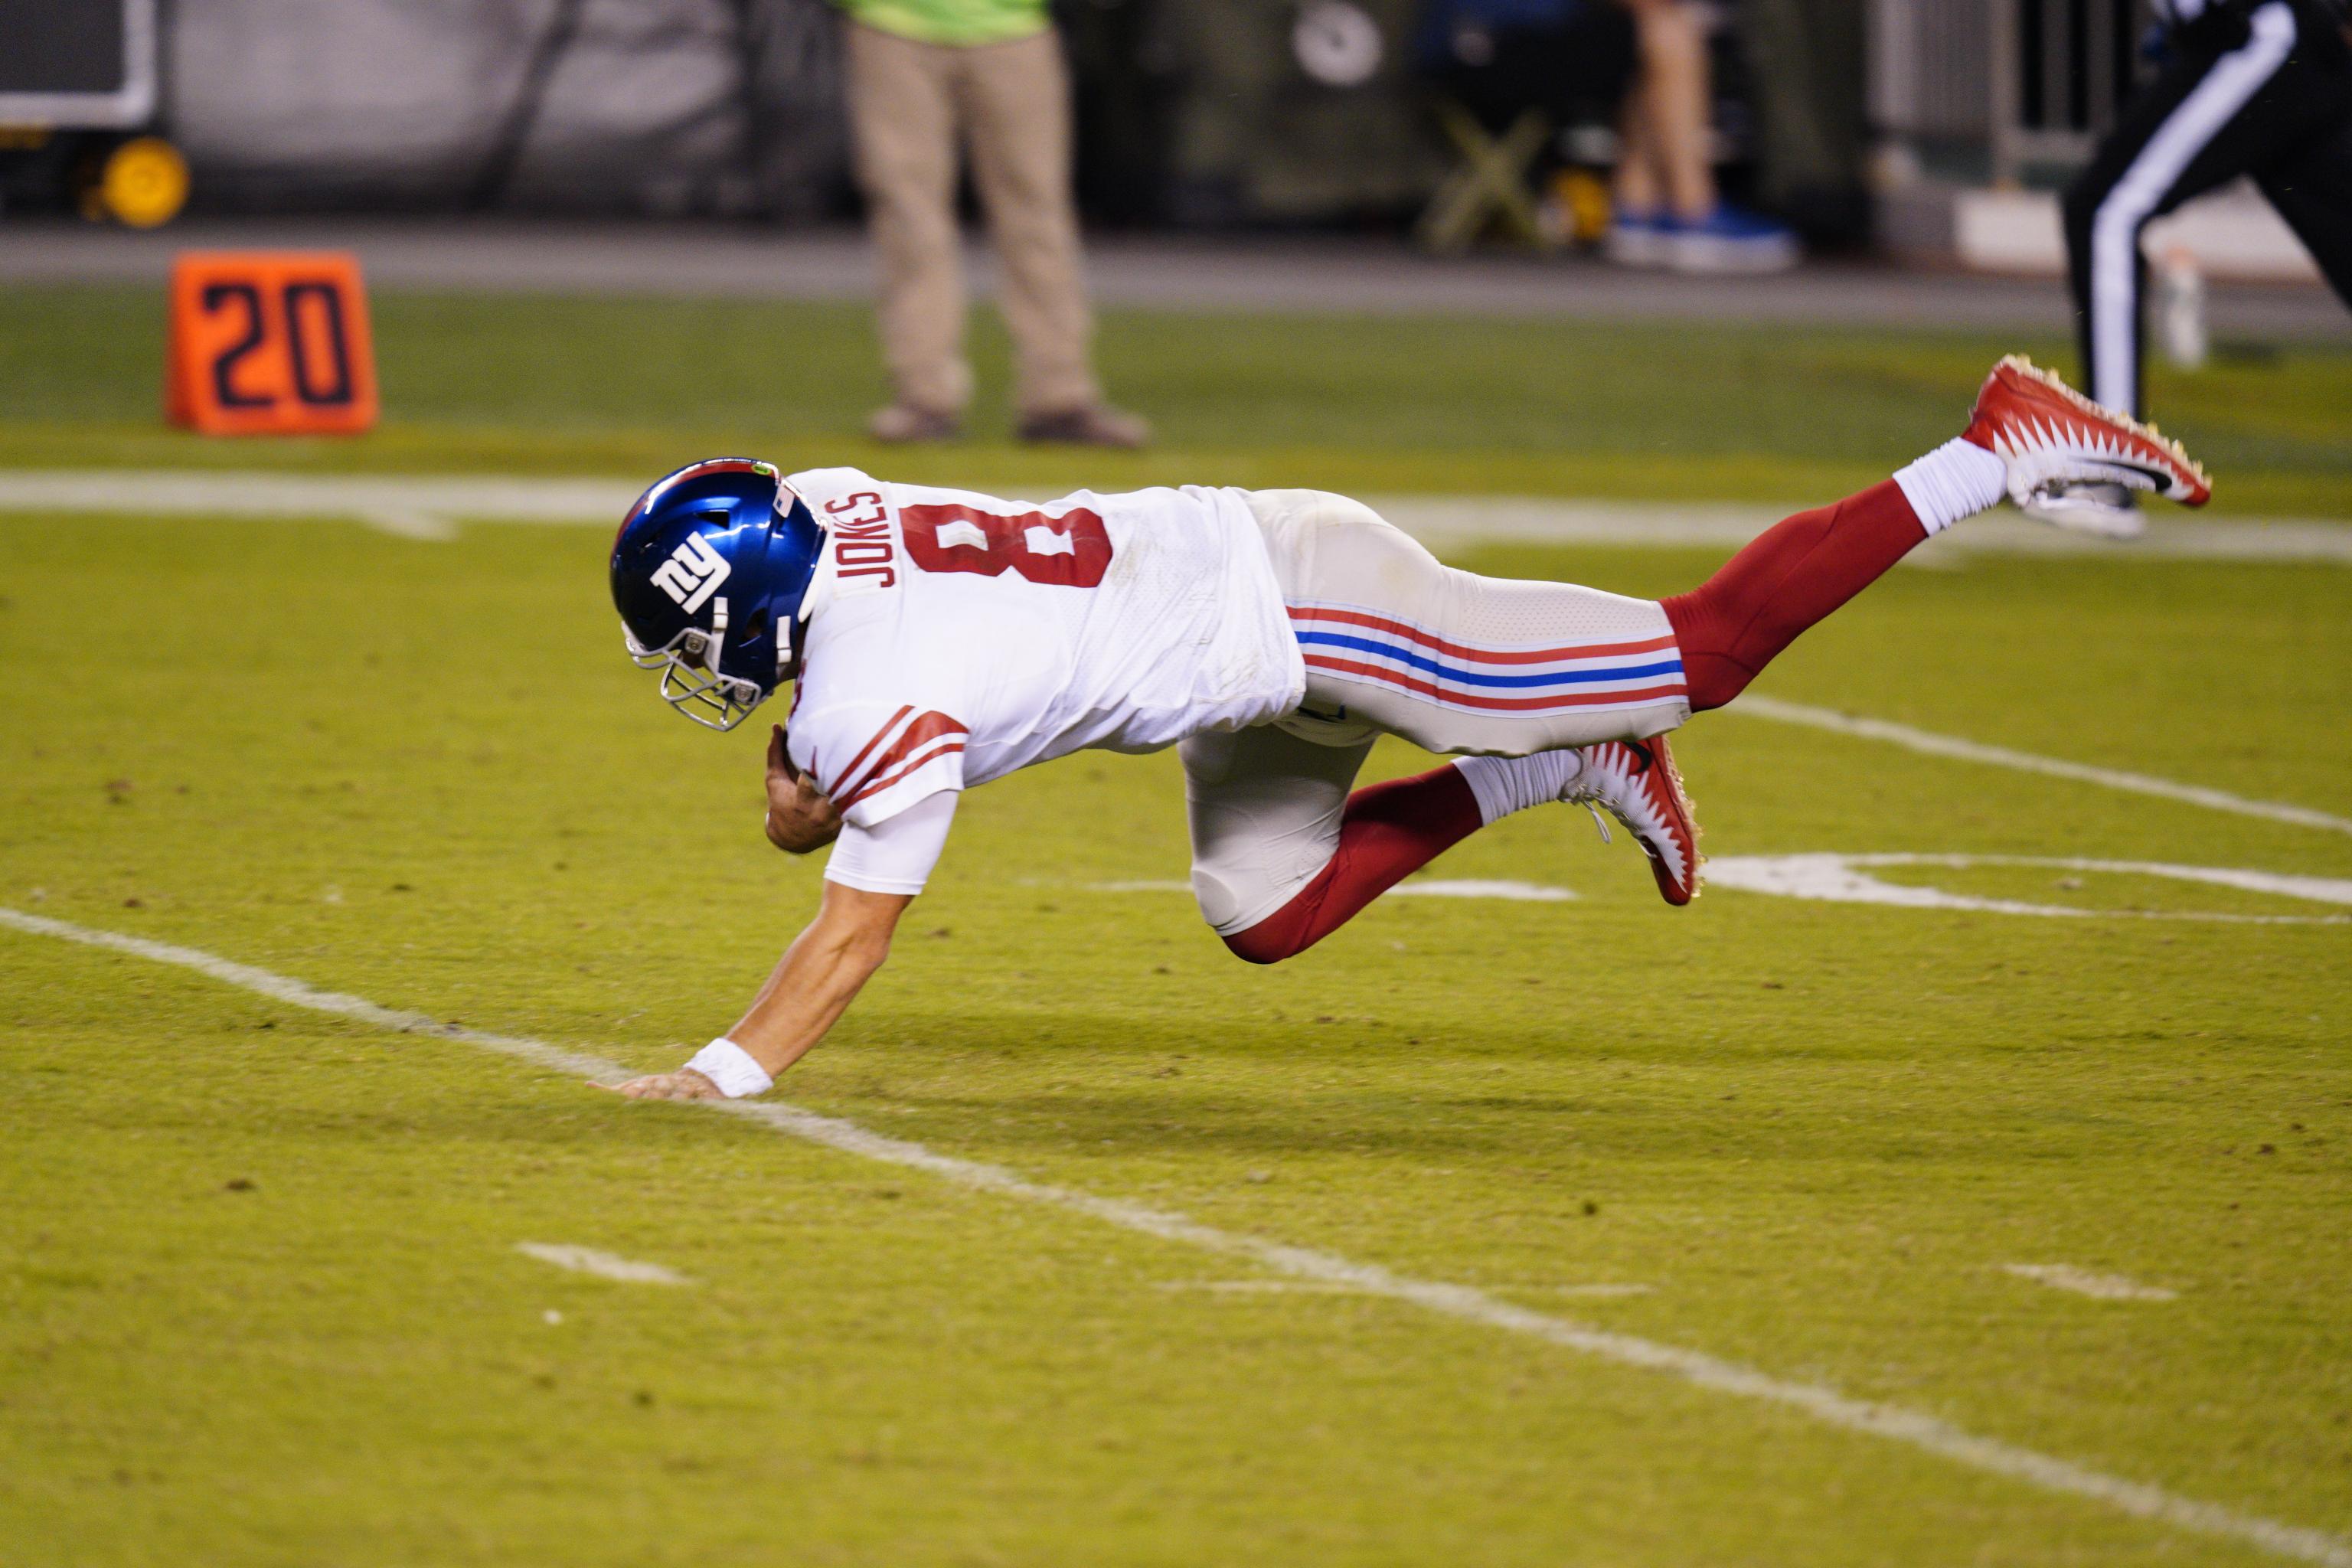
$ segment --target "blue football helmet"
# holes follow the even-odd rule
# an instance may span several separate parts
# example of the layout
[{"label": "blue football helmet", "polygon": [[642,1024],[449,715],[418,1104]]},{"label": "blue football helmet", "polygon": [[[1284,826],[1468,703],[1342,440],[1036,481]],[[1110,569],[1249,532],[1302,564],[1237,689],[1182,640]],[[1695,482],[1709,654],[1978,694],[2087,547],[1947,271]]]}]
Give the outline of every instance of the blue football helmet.
[{"label": "blue football helmet", "polygon": [[620,526],[610,562],[611,586],[631,658],[641,668],[662,670],[661,696],[686,716],[709,728],[730,731],[796,672],[810,587],[826,532],[772,464],[742,458],[715,458],[688,465],[658,480],[634,505]]}]

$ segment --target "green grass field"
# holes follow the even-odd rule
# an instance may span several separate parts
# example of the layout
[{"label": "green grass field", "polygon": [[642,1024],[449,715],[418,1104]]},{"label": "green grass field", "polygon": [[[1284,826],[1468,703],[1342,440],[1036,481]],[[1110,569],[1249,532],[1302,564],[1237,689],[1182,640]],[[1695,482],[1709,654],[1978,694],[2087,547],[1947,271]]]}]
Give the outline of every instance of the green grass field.
[{"label": "green grass field", "polygon": [[[2302,1534],[2216,1533],[1651,1369],[811,1143],[697,1106],[629,1105],[478,1046],[326,1015],[149,959],[0,927],[0,1555],[9,1564],[2200,1564],[2352,1561],[2352,938],[2342,903],[2153,876],[2008,864],[1880,868],[1883,879],[2089,916],[1810,901],[1721,887],[1681,912],[1658,904],[1637,853],[1565,808],[1518,816],[1441,859],[1432,874],[1564,888],[1571,900],[1391,899],[1299,961],[1261,972],[1230,959],[1180,892],[1106,890],[1185,875],[1174,759],[1084,755],[976,791],[888,968],[778,1097],[934,1151],[1823,1388]],[[335,522],[0,517],[0,908],[208,952],[376,1003],[653,1069],[721,1029],[815,901],[818,872],[759,836],[761,730],[712,738],[665,713],[618,650],[596,530],[482,526],[426,544]],[[803,307],[381,299],[387,426],[360,443],[203,444],[153,426],[154,301],[129,291],[20,290],[0,299],[0,464],[644,473],[729,446],[986,484],[1182,479],[1517,493],[1827,500],[1948,434],[1997,343],[1951,336],[1121,316],[1105,327],[1114,385],[1164,424],[1163,451],[1107,461],[982,446],[895,464],[845,437],[878,392],[856,313]],[[2340,567],[2165,563],[2123,555],[1898,572],[1776,664],[1759,692],[2032,753],[2352,816],[2352,583]],[[2166,864],[2352,880],[2352,834],[1918,752],[1734,711],[1697,721],[1676,744],[1717,857],[1905,853]],[[2352,354],[2293,350],[2164,388],[2178,426],[2242,510],[2352,513]],[[1655,595],[1709,571],[1704,552],[1489,548],[1462,564]],[[562,1272],[520,1244],[593,1247],[686,1277],[665,1286]],[[2018,1276],[2009,1265],[2068,1266],[2170,1294],[2101,1300]]]}]

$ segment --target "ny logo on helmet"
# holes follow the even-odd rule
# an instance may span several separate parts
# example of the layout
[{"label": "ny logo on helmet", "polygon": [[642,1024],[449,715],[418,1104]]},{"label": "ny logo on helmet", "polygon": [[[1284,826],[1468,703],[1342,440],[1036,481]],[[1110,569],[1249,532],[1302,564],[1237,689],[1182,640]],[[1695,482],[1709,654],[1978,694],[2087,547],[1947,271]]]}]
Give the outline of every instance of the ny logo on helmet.
[{"label": "ny logo on helmet", "polygon": [[730,574],[729,563],[713,550],[701,534],[689,535],[652,575],[651,580],[688,615],[698,612]]}]

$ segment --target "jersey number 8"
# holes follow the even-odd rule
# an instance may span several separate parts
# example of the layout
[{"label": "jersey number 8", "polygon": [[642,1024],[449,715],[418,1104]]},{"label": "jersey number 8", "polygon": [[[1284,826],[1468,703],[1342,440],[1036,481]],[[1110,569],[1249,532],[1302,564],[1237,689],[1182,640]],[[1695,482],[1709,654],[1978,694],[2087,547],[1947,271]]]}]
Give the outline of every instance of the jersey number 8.
[{"label": "jersey number 8", "polygon": [[996,577],[1009,568],[1031,584],[1090,588],[1099,585],[1114,555],[1101,515],[1087,509],[1074,509],[1058,516],[1041,511],[997,514],[958,504],[903,506],[899,514],[908,553],[919,567],[931,573],[968,573]]}]

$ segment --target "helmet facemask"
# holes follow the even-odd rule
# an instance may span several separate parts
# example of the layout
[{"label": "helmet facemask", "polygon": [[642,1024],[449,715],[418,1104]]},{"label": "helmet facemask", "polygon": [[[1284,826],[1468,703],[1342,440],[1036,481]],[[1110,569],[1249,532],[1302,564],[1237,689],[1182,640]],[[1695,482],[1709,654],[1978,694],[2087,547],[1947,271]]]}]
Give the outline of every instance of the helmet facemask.
[{"label": "helmet facemask", "polygon": [[[713,599],[713,625],[708,631],[688,626],[660,648],[646,648],[624,623],[625,640],[632,660],[639,668],[662,670],[659,690],[662,699],[696,723],[722,732],[735,728],[770,695],[773,687],[764,689],[754,680],[722,673],[720,667],[729,619],[728,600],[722,596]],[[791,659],[789,640],[779,642],[777,683],[785,678]]]}]

